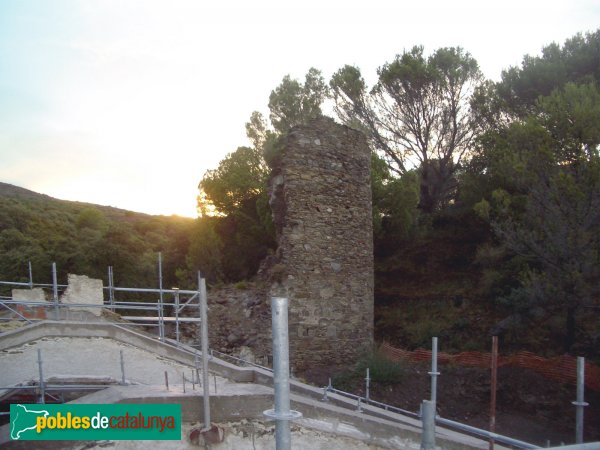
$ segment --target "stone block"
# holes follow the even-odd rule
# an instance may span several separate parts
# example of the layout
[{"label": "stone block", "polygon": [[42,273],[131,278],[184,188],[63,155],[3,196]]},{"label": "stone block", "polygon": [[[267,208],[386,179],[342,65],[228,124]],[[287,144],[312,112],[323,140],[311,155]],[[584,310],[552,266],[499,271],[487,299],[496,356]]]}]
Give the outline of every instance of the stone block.
[{"label": "stone block", "polygon": [[90,278],[84,275],[80,275],[68,274],[68,287],[60,298],[60,302],[64,304],[84,304],[95,305],[94,307],[72,306],[68,310],[79,311],[85,311],[97,316],[101,316],[103,310],[100,306],[104,304],[103,293],[103,285],[102,280]]}]

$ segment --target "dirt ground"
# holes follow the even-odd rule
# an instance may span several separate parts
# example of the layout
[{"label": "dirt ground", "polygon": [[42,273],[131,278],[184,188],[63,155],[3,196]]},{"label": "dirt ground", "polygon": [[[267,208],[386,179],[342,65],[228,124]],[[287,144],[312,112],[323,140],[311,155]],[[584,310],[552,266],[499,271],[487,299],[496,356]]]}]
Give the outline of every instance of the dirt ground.
[{"label": "dirt ground", "polygon": [[[575,400],[575,386],[561,384],[551,381],[532,371],[518,368],[502,367],[498,372],[496,432],[501,434],[545,447],[549,443],[555,445],[575,443],[575,407],[570,403]],[[490,404],[490,370],[452,366],[439,366],[441,374],[438,379],[437,409],[439,416],[489,430]],[[429,368],[425,364],[404,364],[404,371],[398,383],[392,384],[371,383],[370,398],[408,410],[417,412],[421,401],[430,397],[430,385]],[[585,423],[584,438],[586,442],[600,440],[600,393],[587,390],[584,398],[590,405],[585,410]],[[315,369],[302,375],[311,383],[321,386],[326,385],[329,377],[336,373],[334,369]],[[364,396],[364,376],[356,376],[342,389]]]}]

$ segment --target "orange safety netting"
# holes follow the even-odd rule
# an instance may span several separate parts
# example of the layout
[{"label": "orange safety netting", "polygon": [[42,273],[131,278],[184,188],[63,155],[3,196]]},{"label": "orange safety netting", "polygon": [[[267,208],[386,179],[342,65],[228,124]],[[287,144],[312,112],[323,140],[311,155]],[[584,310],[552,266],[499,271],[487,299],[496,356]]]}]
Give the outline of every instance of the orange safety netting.
[{"label": "orange safety netting", "polygon": [[[576,384],[577,380],[577,358],[567,355],[551,358],[543,358],[529,352],[521,351],[511,356],[498,356],[498,367],[506,366],[530,369],[552,380],[565,383]],[[453,364],[485,368],[491,368],[491,354],[471,351],[455,354],[438,352],[438,364]],[[394,348],[385,341],[380,348],[383,354],[394,361],[405,360],[416,362],[431,361],[431,351],[421,349],[410,351]],[[595,365],[585,362],[585,386],[595,391],[600,391],[600,368]]]}]

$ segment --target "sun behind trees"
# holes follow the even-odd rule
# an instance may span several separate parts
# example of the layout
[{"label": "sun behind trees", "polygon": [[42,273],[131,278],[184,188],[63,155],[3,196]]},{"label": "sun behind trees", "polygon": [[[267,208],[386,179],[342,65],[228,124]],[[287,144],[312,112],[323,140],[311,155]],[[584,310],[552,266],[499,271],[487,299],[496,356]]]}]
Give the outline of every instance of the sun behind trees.
[{"label": "sun behind trees", "polygon": [[[251,277],[257,270],[261,260],[275,248],[275,235],[267,195],[267,183],[270,172],[269,164],[274,162],[280,150],[280,139],[292,127],[322,114],[321,105],[327,93],[327,86],[320,72],[312,67],[306,75],[305,82],[301,83],[286,76],[269,97],[270,125],[259,112],[253,112],[246,126],[247,136],[253,147],[240,147],[221,161],[217,169],[206,171],[199,185],[198,209],[201,215],[196,232],[192,236],[191,245],[199,249],[203,247],[211,249],[197,252],[188,259],[188,267],[195,265],[206,268],[209,280],[234,281]],[[217,253],[221,258],[214,258]]]}]

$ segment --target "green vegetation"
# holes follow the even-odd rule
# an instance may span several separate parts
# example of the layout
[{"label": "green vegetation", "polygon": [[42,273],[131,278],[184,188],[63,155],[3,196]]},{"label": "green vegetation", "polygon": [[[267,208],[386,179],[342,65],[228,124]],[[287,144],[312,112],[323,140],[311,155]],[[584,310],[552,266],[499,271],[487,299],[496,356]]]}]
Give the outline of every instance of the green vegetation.
[{"label": "green vegetation", "polygon": [[106,283],[108,265],[113,266],[115,285],[120,286],[158,286],[157,253],[162,251],[164,284],[173,287],[179,284],[176,273],[188,253],[190,239],[193,235],[194,220],[180,217],[151,216],[102,206],[57,200],[0,182],[0,279],[12,281],[28,281],[28,260],[32,263],[34,281],[38,283],[51,283],[51,262],[57,263],[59,283],[66,283],[67,273],[76,273],[104,279]]},{"label": "green vegetation", "polygon": [[432,213],[447,205],[456,191],[456,172],[460,167],[476,136],[475,117],[470,108],[470,97],[483,81],[483,77],[474,58],[460,48],[440,48],[426,59],[423,46],[415,46],[378,69],[378,82],[368,91],[359,69],[352,66],[346,66],[334,74],[330,83],[334,96],[336,113],[344,123],[362,130],[370,139],[373,148],[384,156],[390,169],[395,175],[402,176],[417,168],[420,180],[420,209],[426,213]]},{"label": "green vegetation", "polygon": [[333,386],[338,389],[353,392],[363,387],[366,374],[366,369],[369,368],[369,376],[373,384],[379,383],[388,385],[401,383],[407,374],[407,368],[403,363],[392,361],[379,351],[376,350],[363,355],[352,369],[338,373],[332,380]]},{"label": "green vegetation", "polygon": [[[500,334],[504,348],[525,347],[533,351],[568,352],[597,356],[599,330],[597,317],[600,295],[600,211],[600,160],[599,31],[545,47],[540,56],[525,56],[522,65],[505,70],[499,82],[485,81],[474,58],[461,48],[439,48],[427,56],[423,47],[412,47],[378,69],[376,85],[368,88],[358,67],[345,66],[334,74],[327,89],[319,72],[311,68],[304,83],[285,77],[269,98],[270,124],[256,111],[245,128],[254,149],[238,150],[249,170],[242,176],[232,169],[217,176],[230,200],[242,197],[233,210],[218,209],[219,196],[207,191],[213,180],[206,177],[200,185],[219,211],[232,220],[251,215],[255,232],[273,233],[269,222],[261,221],[266,190],[262,171],[253,184],[244,180],[261,154],[266,166],[276,166],[281,136],[291,127],[321,114],[321,104],[328,95],[341,122],[365,132],[373,147],[372,170],[373,214],[375,241],[377,310],[388,309],[376,324],[376,335],[407,347],[426,345],[433,334],[445,338],[448,348],[485,348],[490,333]],[[229,239],[238,242],[253,228],[236,229],[236,235],[220,235],[224,245]],[[239,194],[238,185],[252,186],[244,197]]]},{"label": "green vegetation", "polygon": [[280,157],[282,138],[290,128],[321,115],[324,101],[332,100],[339,120],[364,132],[372,144],[372,182],[376,275],[376,337],[409,348],[426,345],[434,334],[443,339],[444,349],[486,349],[491,333],[500,335],[503,350],[523,348],[544,353],[574,353],[600,358],[600,58],[600,30],[545,47],[539,56],[525,56],[521,65],[504,70],[500,82],[484,80],[473,57],[461,48],[440,48],[427,56],[423,47],[414,47],[381,66],[375,86],[368,88],[358,67],[343,66],[327,84],[319,71],[311,67],[303,82],[285,77],[268,98],[269,119],[254,111],[245,127],[251,146],[241,146],[222,160],[218,167],[205,173],[199,185],[199,220],[148,216],[72,202],[61,202],[4,185],[0,201],[0,278],[26,281],[26,261],[32,261],[37,281],[49,281],[51,261],[57,261],[63,279],[67,271],[104,277],[107,265],[114,265],[117,284],[156,285],[155,252],[163,251],[166,283],[194,286],[196,270],[202,270],[211,282],[236,282],[239,289],[255,274],[261,261],[275,249],[275,232],[268,203],[267,182]]},{"label": "green vegetation", "polygon": [[[199,231],[199,247],[190,253],[190,260],[207,269],[210,281],[237,281],[252,277],[258,269],[260,262],[276,248],[275,233],[268,201],[267,185],[271,170],[277,163],[281,150],[281,138],[294,126],[321,115],[321,105],[328,91],[325,81],[318,70],[310,68],[303,83],[286,76],[269,97],[270,125],[258,111],[253,112],[246,126],[246,133],[253,147],[240,147],[221,161],[217,169],[206,171],[199,185],[201,193],[198,204],[201,215],[197,225]],[[200,249],[205,245],[210,249]]]}]

